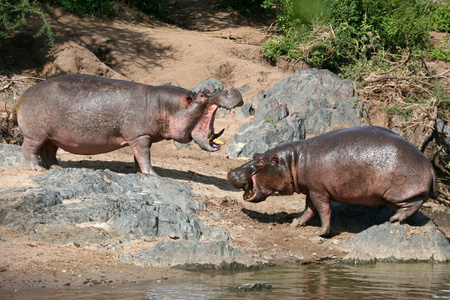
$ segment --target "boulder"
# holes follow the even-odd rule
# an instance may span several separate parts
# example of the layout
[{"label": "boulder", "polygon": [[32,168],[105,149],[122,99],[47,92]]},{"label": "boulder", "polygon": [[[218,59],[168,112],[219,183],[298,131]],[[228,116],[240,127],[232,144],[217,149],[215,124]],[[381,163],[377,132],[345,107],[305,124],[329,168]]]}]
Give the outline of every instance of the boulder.
[{"label": "boulder", "polygon": [[176,241],[163,241],[150,248],[141,249],[137,255],[125,254],[120,261],[125,263],[134,262],[136,265],[145,266],[167,268],[177,268],[189,270],[232,270],[258,268],[260,263],[238,249],[232,247],[226,241],[196,242],[181,240]]},{"label": "boulder", "polygon": [[350,252],[350,253],[344,257],[344,262],[354,263],[382,261],[387,262],[450,262],[450,243],[443,233],[438,229],[434,223],[430,220],[423,226],[411,226],[407,224],[386,222],[380,225],[376,225],[356,235],[349,240],[343,243],[340,250]]},{"label": "boulder", "polygon": [[316,135],[332,130],[347,127],[363,126],[363,119],[361,109],[361,103],[357,100],[353,86],[349,81],[343,80],[328,70],[306,69],[288,76],[275,85],[270,87],[265,97],[261,97],[260,93],[255,96],[258,103],[250,105],[245,105],[241,110],[248,110],[248,115],[246,111],[240,111],[239,116],[246,117],[250,115],[251,109],[256,106],[254,120],[242,125],[238,134],[234,136],[232,142],[227,151],[227,155],[233,156],[252,157],[255,152],[261,153],[280,144]]},{"label": "boulder", "polygon": [[[81,245],[100,243],[109,238],[120,236],[123,241],[145,236],[152,237],[166,237],[193,240],[212,236],[227,239],[225,231],[216,230],[203,224],[193,212],[206,207],[206,203],[197,201],[188,185],[168,178],[154,177],[142,180],[135,173],[121,176],[108,170],[74,169],[55,169],[32,177],[37,186],[7,189],[2,191],[1,201],[0,223],[19,231],[31,233],[31,239],[63,244],[75,242]],[[97,241],[92,232],[98,232]]]},{"label": "boulder", "polygon": [[21,165],[26,165],[26,161],[21,151],[21,147],[19,145],[5,144],[1,144],[0,142],[0,167],[16,166]]}]

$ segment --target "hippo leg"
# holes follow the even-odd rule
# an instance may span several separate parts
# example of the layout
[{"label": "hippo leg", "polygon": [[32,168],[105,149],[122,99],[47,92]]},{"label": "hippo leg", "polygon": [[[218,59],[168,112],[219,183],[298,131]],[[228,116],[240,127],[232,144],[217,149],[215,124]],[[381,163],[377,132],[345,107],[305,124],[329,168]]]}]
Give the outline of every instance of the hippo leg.
[{"label": "hippo leg", "polygon": [[306,197],[306,202],[305,209],[303,212],[302,216],[297,219],[294,220],[291,224],[292,227],[297,227],[306,225],[315,215],[317,212],[317,211],[313,205],[309,196]]},{"label": "hippo leg", "polygon": [[24,141],[21,148],[24,155],[27,163],[30,168],[34,170],[40,171],[45,169],[39,164],[39,159],[38,155],[44,143],[41,141],[37,141],[24,137]]},{"label": "hippo leg", "polygon": [[47,142],[42,147],[39,153],[39,155],[49,168],[53,169],[54,168],[60,168],[59,165],[58,161],[56,157],[56,153],[58,148],[54,145]]},{"label": "hippo leg", "polygon": [[154,171],[151,165],[150,151],[151,143],[149,136],[142,136],[138,138],[129,142],[128,143],[132,149],[134,154],[135,160],[135,164],[137,161],[137,172],[141,171],[144,178],[147,175],[158,175]]},{"label": "hippo leg", "polygon": [[327,198],[316,193],[312,192],[310,192],[309,197],[310,195],[311,202],[314,207],[319,214],[321,221],[322,227],[320,232],[319,233],[320,236],[326,237],[330,235],[331,231],[331,215],[330,200]]},{"label": "hippo leg", "polygon": [[392,205],[394,209],[397,213],[390,218],[390,222],[402,222],[406,221],[410,223],[414,223],[417,212],[424,202],[424,197],[418,196],[417,197]]}]

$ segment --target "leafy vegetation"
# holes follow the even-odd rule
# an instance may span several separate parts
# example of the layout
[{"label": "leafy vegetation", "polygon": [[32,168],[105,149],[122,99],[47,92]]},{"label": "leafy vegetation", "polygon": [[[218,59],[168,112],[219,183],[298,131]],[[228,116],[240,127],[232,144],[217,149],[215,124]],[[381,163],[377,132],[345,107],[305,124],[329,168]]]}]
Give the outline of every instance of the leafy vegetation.
[{"label": "leafy vegetation", "polygon": [[395,54],[401,49],[422,49],[429,44],[430,38],[428,31],[432,29],[446,28],[450,24],[448,18],[448,7],[443,6],[436,2],[419,0],[286,0],[265,0],[263,5],[277,10],[277,22],[282,34],[273,38],[264,45],[263,54],[273,61],[280,59],[301,59],[314,67],[328,68],[336,72],[340,71],[341,66],[356,63],[360,58],[368,60],[379,51],[387,51]]},{"label": "leafy vegetation", "polygon": [[35,37],[38,37],[44,34],[47,36],[50,46],[53,46],[54,42],[53,33],[48,23],[42,10],[30,4],[29,0],[2,0],[0,3],[0,44],[2,39],[10,38],[15,30],[17,30],[27,24],[27,20],[30,15],[34,15],[40,17],[42,21],[42,25],[40,29],[36,32]]}]

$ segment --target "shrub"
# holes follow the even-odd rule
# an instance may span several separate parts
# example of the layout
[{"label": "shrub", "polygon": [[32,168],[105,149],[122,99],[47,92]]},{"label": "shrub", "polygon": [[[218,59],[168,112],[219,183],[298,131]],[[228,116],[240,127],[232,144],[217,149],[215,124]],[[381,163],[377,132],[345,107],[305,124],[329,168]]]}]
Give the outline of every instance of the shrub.
[{"label": "shrub", "polygon": [[[362,58],[369,60],[373,54],[382,51],[397,52],[401,49],[425,49],[431,39],[428,33],[432,19],[435,27],[450,26],[445,23],[447,16],[447,9],[430,1],[418,0],[302,0],[265,0],[263,5],[277,10],[277,24],[283,34],[281,38],[269,41],[263,48],[263,53],[271,59],[276,61],[280,58],[290,59],[299,57],[312,66],[326,68],[338,72],[341,66],[354,63]],[[294,47],[299,48],[294,50],[288,47]]]},{"label": "shrub", "polygon": [[37,7],[31,5],[28,0],[3,0],[0,3],[0,43],[2,39],[10,38],[15,30],[19,29],[27,24],[27,17],[31,14],[35,15],[41,18],[43,24],[36,34],[33,36],[38,37],[44,34],[47,36],[50,46],[53,46],[54,42],[53,34],[49,24],[48,23],[42,10]]}]

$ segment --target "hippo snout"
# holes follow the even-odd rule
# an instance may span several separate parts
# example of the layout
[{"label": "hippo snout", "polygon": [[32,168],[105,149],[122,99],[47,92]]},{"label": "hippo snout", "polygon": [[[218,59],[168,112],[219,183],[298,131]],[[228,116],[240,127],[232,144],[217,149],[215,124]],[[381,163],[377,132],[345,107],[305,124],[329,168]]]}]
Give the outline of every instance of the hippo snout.
[{"label": "hippo snout", "polygon": [[228,177],[228,181],[235,187],[239,189],[242,189],[252,181],[251,177],[254,172],[254,170],[253,166],[249,163],[246,164],[238,168],[233,169],[229,171],[227,177]]},{"label": "hippo snout", "polygon": [[241,175],[240,173],[233,170],[231,170],[230,172],[229,170],[227,177],[228,177],[228,181],[236,188],[241,189],[244,187],[245,183],[242,176],[239,175]]}]

